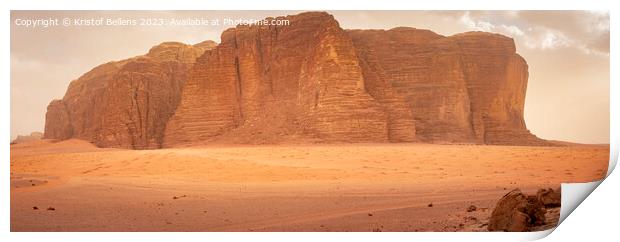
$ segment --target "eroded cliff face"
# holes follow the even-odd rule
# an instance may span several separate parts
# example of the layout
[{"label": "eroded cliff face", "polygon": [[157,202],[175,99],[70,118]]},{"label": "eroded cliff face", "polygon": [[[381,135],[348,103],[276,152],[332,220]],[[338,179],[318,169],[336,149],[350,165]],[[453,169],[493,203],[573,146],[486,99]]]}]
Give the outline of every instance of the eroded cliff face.
[{"label": "eroded cliff face", "polygon": [[546,143],[532,135],[525,127],[523,110],[527,79],[527,63],[516,53],[513,39],[494,34],[474,32],[445,37],[426,30],[399,28],[388,30],[343,30],[331,15],[318,11],[285,17],[291,24],[286,26],[240,26],[224,31],[219,46],[210,41],[193,46],[176,43],[167,43],[154,47],[147,55],[101,65],[72,83],[63,99],[50,102],[46,116],[45,137],[58,139],[77,138],[89,140],[102,147],[147,148],[171,147],[212,142],[246,143],[317,142],[412,142],[540,145]]},{"label": "eroded cliff face", "polygon": [[471,32],[445,37],[426,30],[402,27],[389,30],[348,30],[361,59],[373,67],[364,78],[369,87],[376,82],[387,82],[395,89],[397,94],[404,98],[414,117],[417,139],[424,142],[539,145],[547,143],[532,135],[526,128],[523,116],[523,111],[528,74],[527,65],[523,58],[516,53],[514,41],[510,38],[501,35],[482,32]]},{"label": "eroded cliff face", "polygon": [[290,26],[241,26],[225,31],[222,35],[222,42],[214,49],[205,53],[197,62],[182,95],[182,101],[167,127],[165,137],[165,146],[208,141],[227,141],[247,143],[271,143],[285,141],[327,141],[384,142],[388,140],[386,115],[380,104],[366,92],[361,69],[352,42],[333,17],[324,13],[307,13],[288,17]]},{"label": "eroded cliff face", "polygon": [[516,53],[514,41],[510,38],[500,35],[481,32],[469,32],[450,37],[458,44],[463,53],[464,72],[467,77],[468,83],[467,87],[472,105],[472,121],[476,135],[488,144],[526,144],[535,145],[546,144],[546,142],[537,138],[526,129],[523,113],[528,76],[528,66],[524,59]]},{"label": "eroded cliff face", "polygon": [[215,42],[207,42],[194,46],[171,42],[167,42],[154,47],[150,50],[148,54],[121,61],[106,63],[95,68],[71,83],[63,99],[52,101],[48,107],[48,111],[46,115],[45,138],[63,139],[76,138],[87,140],[101,147],[115,147],[139,149],[150,148],[160,148],[163,141],[163,132],[168,119],[174,112],[180,100],[180,94],[188,73],[196,58],[202,54],[204,50],[215,46]]}]

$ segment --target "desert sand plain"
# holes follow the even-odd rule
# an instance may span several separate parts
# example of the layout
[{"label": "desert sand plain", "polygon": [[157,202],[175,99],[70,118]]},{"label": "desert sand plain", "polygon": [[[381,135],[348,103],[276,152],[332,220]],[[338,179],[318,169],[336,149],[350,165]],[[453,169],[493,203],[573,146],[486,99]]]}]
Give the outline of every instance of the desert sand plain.
[{"label": "desert sand plain", "polygon": [[[73,139],[60,142],[47,140],[11,145],[11,231],[484,231],[495,202],[510,189],[519,188],[525,192],[534,192],[537,188],[558,187],[563,182],[587,182],[604,178],[608,164],[609,147],[604,145],[577,145],[555,147],[417,144],[413,143],[377,144],[218,145],[154,150],[128,150],[96,147],[88,142]],[[475,211],[466,211],[471,204],[477,207]]]}]

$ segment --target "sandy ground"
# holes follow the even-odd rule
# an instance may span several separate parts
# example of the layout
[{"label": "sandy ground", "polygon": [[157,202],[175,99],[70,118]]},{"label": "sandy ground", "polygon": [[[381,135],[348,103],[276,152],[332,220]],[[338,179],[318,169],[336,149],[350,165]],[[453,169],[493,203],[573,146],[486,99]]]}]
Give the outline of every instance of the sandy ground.
[{"label": "sandy ground", "polygon": [[[339,145],[217,146],[154,150],[99,149],[79,139],[60,142],[41,141],[11,145],[11,231],[483,231],[496,201],[510,190],[517,188],[533,193],[537,188],[558,187],[563,182],[586,182],[601,179],[606,172],[609,156],[609,146],[530,147],[409,144],[345,144]],[[476,211],[466,212],[470,204],[478,207]]]}]

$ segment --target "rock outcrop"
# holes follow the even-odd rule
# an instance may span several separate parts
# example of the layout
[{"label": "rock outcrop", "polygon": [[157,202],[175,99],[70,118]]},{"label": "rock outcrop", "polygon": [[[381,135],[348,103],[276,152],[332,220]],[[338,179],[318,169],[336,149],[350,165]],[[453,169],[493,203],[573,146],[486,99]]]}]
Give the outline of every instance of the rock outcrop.
[{"label": "rock outcrop", "polygon": [[546,207],[559,207],[561,204],[561,190],[559,189],[555,189],[549,188],[547,189],[542,189],[538,190],[536,195],[538,200],[542,202],[545,206]]},{"label": "rock outcrop", "polygon": [[557,215],[557,209],[560,205],[560,194],[559,190],[547,189],[539,189],[536,195],[530,195],[524,194],[517,188],[504,195],[497,203],[491,215],[488,225],[488,231],[495,231],[519,232],[545,230],[551,228],[557,224],[558,216],[546,217],[548,209],[554,209],[553,215]]},{"label": "rock outcrop", "polygon": [[523,115],[523,111],[528,74],[526,62],[517,54],[513,40],[501,35],[482,32],[471,32],[445,37],[427,30],[401,27],[389,30],[348,30],[362,61],[371,67],[365,78],[368,87],[374,87],[373,83],[390,83],[400,100],[404,99],[415,119],[416,138],[421,141],[430,142],[504,144],[545,144],[526,129]]},{"label": "rock outcrop", "polygon": [[446,37],[429,31],[402,27],[389,30],[344,30],[330,14],[319,12],[310,12],[278,18],[289,20],[290,24],[281,26],[241,25],[223,32],[220,44],[209,43],[190,46],[177,43],[167,43],[154,47],[147,55],[99,66],[72,83],[64,98],[50,103],[46,117],[45,137],[58,139],[77,138],[89,140],[102,147],[154,148],[211,142],[250,143],[307,142],[413,142],[539,145],[548,143],[537,138],[528,131],[523,120],[523,108],[528,75],[526,62],[517,54],[512,39],[496,34],[473,32]]},{"label": "rock outcrop", "polygon": [[384,142],[388,140],[386,115],[379,102],[366,92],[362,72],[352,42],[333,17],[324,13],[307,13],[288,17],[290,26],[241,26],[225,31],[222,35],[222,42],[214,49],[205,53],[197,62],[183,92],[182,101],[167,127],[165,138],[166,145],[207,141],[224,137],[236,139],[240,142],[276,142],[283,139],[315,139],[326,141]]},{"label": "rock outcrop", "polygon": [[137,149],[154,148],[160,148],[163,142],[163,132],[169,118],[174,112],[180,100],[180,94],[190,69],[196,58],[206,50],[215,46],[214,42],[209,41],[193,46],[172,42],[166,42],[152,48],[148,54],[120,61],[112,62],[100,65],[71,83],[63,99],[52,101],[48,107],[44,137],[55,139],[77,138],[87,140],[101,147],[117,147]]},{"label": "rock outcrop", "polygon": [[24,143],[41,140],[43,135],[43,133],[39,132],[32,132],[28,135],[18,135],[12,142],[11,140],[11,144],[19,144]]}]

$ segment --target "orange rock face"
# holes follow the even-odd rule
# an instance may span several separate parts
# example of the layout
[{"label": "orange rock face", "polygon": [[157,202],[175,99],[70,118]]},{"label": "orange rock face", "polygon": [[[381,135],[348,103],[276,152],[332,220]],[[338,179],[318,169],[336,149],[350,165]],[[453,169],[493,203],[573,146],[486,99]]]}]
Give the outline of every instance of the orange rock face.
[{"label": "orange rock face", "polygon": [[277,142],[284,140],[352,141],[384,142],[388,140],[386,115],[379,102],[366,92],[361,68],[351,41],[332,16],[322,13],[308,13],[289,17],[291,25],[287,26],[242,26],[225,31],[222,35],[222,43],[216,48],[205,53],[197,62],[182,95],[182,101],[167,127],[164,144],[171,146],[180,143],[190,143],[215,140],[222,140],[249,143]]},{"label": "orange rock face", "polygon": [[388,30],[343,30],[330,14],[312,12],[285,17],[291,24],[284,26],[239,26],[225,31],[218,46],[213,43],[191,46],[175,43],[167,43],[154,47],[147,55],[99,66],[72,83],[63,100],[54,100],[47,108],[45,138],[67,139],[73,137],[89,140],[102,147],[153,148],[212,142],[248,143],[313,142],[412,142],[503,144],[545,144],[526,129],[522,116],[527,78],[527,63],[516,54],[513,39],[489,33],[467,33],[445,37],[426,30],[399,28]]},{"label": "orange rock face", "polygon": [[430,31],[402,27],[389,30],[347,30],[353,41],[360,57],[370,68],[365,77],[367,87],[372,87],[374,83],[389,83],[397,95],[404,98],[414,117],[417,139],[424,142],[507,144],[523,144],[538,145],[547,143],[532,135],[526,128],[523,116],[523,111],[528,74],[527,65],[524,59],[517,54],[513,40],[502,35],[480,32],[470,32],[448,37],[441,36]]},{"label": "orange rock face", "polygon": [[170,42],[161,44],[152,48],[148,54],[121,61],[107,63],[97,67],[71,83],[63,99],[52,101],[48,107],[44,137],[58,139],[78,138],[90,141],[101,147],[117,147],[138,149],[151,148],[160,148],[163,141],[163,132],[168,119],[174,112],[180,100],[180,94],[190,68],[197,57],[201,55],[205,49],[215,46],[215,42],[201,43],[199,47]]}]

